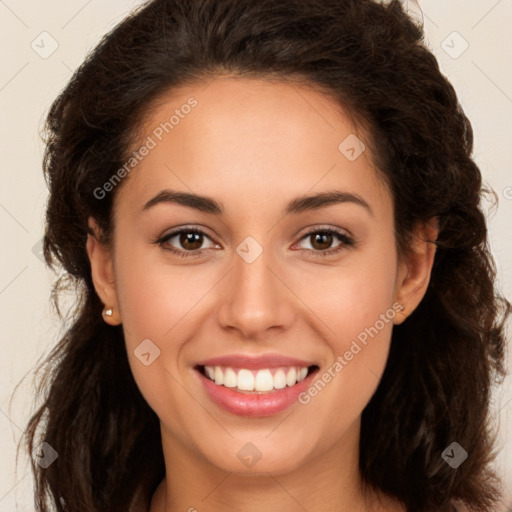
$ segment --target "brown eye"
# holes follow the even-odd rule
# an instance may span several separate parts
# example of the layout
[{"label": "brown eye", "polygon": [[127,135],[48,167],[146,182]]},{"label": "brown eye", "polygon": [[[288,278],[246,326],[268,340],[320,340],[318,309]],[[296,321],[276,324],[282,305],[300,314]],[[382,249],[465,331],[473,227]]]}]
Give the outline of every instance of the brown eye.
[{"label": "brown eye", "polygon": [[[162,246],[162,248],[179,256],[187,257],[190,256],[201,256],[207,251],[215,247],[215,245],[208,235],[199,229],[189,228],[183,228],[167,235],[157,240],[156,243]],[[210,241],[210,246],[202,247],[206,241]]]},{"label": "brown eye", "polygon": [[331,233],[317,232],[317,233],[310,235],[312,242],[312,247],[317,250],[326,250],[330,248],[333,242],[333,236]]},{"label": "brown eye", "polygon": [[[314,255],[325,256],[333,255],[339,251],[349,247],[353,247],[355,244],[354,240],[345,233],[330,228],[328,229],[318,229],[305,234],[302,238],[301,242],[307,241],[310,247],[302,248],[302,250],[305,250]],[[335,245],[333,245],[335,241],[339,242]]]},{"label": "brown eye", "polygon": [[179,236],[179,242],[182,247],[187,250],[196,250],[201,248],[203,241],[203,235],[199,233],[195,232],[188,232],[182,231]]}]

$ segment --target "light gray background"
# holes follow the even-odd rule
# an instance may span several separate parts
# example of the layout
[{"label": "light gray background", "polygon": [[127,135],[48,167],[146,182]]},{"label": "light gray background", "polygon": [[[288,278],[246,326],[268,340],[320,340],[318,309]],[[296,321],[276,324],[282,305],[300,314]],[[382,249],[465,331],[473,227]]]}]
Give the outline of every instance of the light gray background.
[{"label": "light gray background", "polygon": [[[43,227],[43,214],[47,193],[41,170],[42,144],[39,138],[39,130],[48,107],[84,57],[104,33],[141,2],[133,0],[71,0],[0,0],[0,41],[2,52],[0,71],[1,144],[0,169],[0,226],[1,234],[0,295],[0,425],[1,445],[0,468],[0,512],[33,511],[31,481],[26,458],[22,452],[19,468],[15,473],[15,450],[32,408],[32,371],[37,360],[46,353],[63,330],[49,304],[50,288],[53,278],[37,255]],[[492,248],[496,259],[502,290],[510,300],[512,296],[512,157],[512,36],[512,0],[420,0],[429,47],[438,58],[442,70],[452,82],[475,131],[475,158],[482,170],[485,180],[499,195],[499,208],[489,218]],[[512,378],[508,377],[494,398],[495,417],[500,426],[499,469],[504,476],[508,494],[512,496]],[[24,380],[10,404],[14,386],[25,376]],[[58,45],[51,55],[52,46]]]}]

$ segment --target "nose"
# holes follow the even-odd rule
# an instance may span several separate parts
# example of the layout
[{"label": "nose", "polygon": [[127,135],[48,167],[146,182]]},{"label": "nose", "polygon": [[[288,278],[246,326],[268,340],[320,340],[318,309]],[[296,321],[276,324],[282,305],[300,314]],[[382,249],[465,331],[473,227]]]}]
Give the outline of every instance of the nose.
[{"label": "nose", "polygon": [[258,341],[270,336],[275,336],[276,331],[288,329],[292,323],[295,316],[294,297],[286,278],[286,272],[273,255],[271,249],[264,249],[262,253],[252,262],[235,252],[233,258],[233,267],[224,281],[220,295],[221,299],[217,314],[220,326],[225,329],[237,331],[242,339]]}]

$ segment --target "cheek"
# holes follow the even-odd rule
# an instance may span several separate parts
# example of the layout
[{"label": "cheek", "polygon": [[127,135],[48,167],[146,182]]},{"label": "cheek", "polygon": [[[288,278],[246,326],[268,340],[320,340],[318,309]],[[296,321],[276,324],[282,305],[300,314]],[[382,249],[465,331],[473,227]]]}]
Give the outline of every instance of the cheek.
[{"label": "cheek", "polygon": [[[182,390],[178,368],[180,352],[191,334],[191,330],[186,330],[188,315],[204,294],[204,287],[207,283],[204,275],[198,274],[190,267],[188,271],[171,267],[162,262],[161,256],[157,259],[159,248],[143,246],[136,248],[136,244],[120,243],[116,254],[124,254],[116,263],[116,288],[129,363],[133,376],[140,391],[152,409],[162,418],[171,423],[170,411],[186,410],[188,397]],[[143,357],[148,352],[150,357]]]},{"label": "cheek", "polygon": [[[346,405],[352,404],[354,410],[362,409],[373,393],[385,367],[389,348],[395,312],[393,308],[391,295],[392,287],[386,278],[382,278],[380,283],[377,276],[367,282],[353,274],[342,282],[342,286],[326,300],[316,302],[313,307],[324,312],[322,318],[329,328],[330,333],[329,342],[332,360],[328,368],[331,374],[337,375],[333,379],[333,389],[338,389],[338,396],[345,396]],[[349,389],[349,396],[345,395]]]},{"label": "cheek", "polygon": [[378,251],[369,251],[339,267],[326,279],[321,277],[319,273],[309,275],[306,284],[308,291],[308,305],[327,328],[327,342],[332,356],[302,399],[311,406],[309,418],[323,418],[323,423],[331,425],[332,436],[343,430],[359,416],[375,391],[385,368],[396,310],[393,307],[395,287],[396,262],[392,245],[386,244]]},{"label": "cheek", "polygon": [[[174,266],[166,262],[158,248],[141,247],[137,249],[136,244],[120,243],[117,254],[123,254],[123,258],[116,261],[116,288],[129,363],[135,380],[141,392],[152,408],[163,418],[171,410],[185,410],[190,399],[179,384],[182,358],[182,354],[202,323],[201,315],[203,302],[209,291],[213,289],[218,279],[218,275],[206,266]],[[157,357],[147,366],[136,356],[143,353],[139,347],[147,346],[150,339],[149,352],[155,351]]]},{"label": "cheek", "polygon": [[[328,328],[328,332],[333,336],[332,347],[336,353],[343,353],[354,339],[378,322],[379,331],[383,330],[383,338],[390,335],[392,322],[385,322],[385,326],[381,325],[380,316],[388,311],[388,316],[395,316],[392,307],[395,291],[396,262],[392,246],[387,250],[364,253],[347,259],[347,263],[331,269],[326,273],[325,267],[311,270],[302,284],[303,296],[307,298],[307,304]],[[382,258],[377,255],[388,255]]]},{"label": "cheek", "polygon": [[156,344],[173,338],[173,333],[180,332],[180,323],[197,305],[207,290],[213,288],[215,279],[207,269],[199,266],[178,267],[167,264],[157,248],[143,248],[130,251],[116,265],[116,289],[124,328],[127,334],[127,345],[131,347],[146,338],[154,339]]}]

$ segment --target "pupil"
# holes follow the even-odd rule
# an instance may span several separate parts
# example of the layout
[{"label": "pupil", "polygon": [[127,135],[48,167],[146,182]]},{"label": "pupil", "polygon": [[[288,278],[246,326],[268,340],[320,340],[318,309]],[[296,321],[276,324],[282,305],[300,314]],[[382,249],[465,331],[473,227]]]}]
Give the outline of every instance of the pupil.
[{"label": "pupil", "polygon": [[323,233],[314,235],[315,240],[313,244],[314,248],[318,240],[320,244],[327,244],[327,247],[317,247],[318,249],[323,250],[328,249],[332,242],[332,239],[333,235],[328,233]]},{"label": "pupil", "polygon": [[[181,237],[180,238],[180,243],[181,243],[183,247],[190,249],[195,249],[200,248],[201,244],[201,234],[197,233],[182,233]],[[194,243],[196,244],[194,247]]]}]

